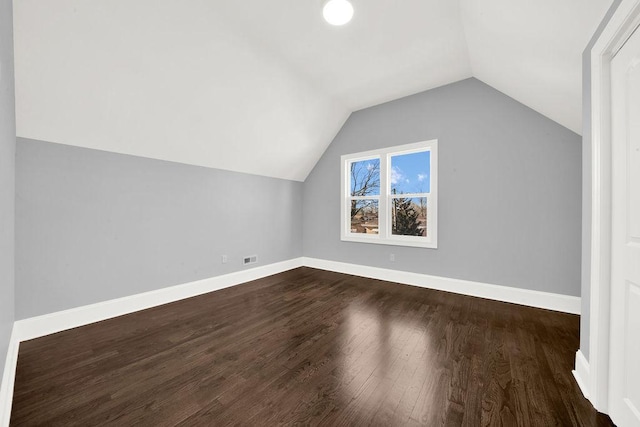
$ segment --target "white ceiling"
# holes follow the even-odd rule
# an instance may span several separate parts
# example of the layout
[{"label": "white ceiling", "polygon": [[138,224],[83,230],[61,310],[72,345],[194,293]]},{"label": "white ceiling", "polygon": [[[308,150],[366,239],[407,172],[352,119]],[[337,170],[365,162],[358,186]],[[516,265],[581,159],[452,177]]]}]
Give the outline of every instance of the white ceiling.
[{"label": "white ceiling", "polygon": [[288,179],[303,181],[352,111],[474,76],[578,133],[581,129],[581,53],[612,0],[459,0],[354,0],[355,20],[343,27],[331,27],[321,19],[321,0],[20,0],[14,2],[17,133],[23,137]]}]

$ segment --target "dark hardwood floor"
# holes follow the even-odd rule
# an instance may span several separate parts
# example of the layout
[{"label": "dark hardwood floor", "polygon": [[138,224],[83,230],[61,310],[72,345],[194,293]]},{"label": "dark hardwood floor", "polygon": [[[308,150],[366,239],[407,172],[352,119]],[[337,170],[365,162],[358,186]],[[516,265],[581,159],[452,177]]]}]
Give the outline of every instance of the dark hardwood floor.
[{"label": "dark hardwood floor", "polygon": [[20,346],[11,423],[15,425],[112,425],[123,426],[320,424],[325,425],[465,425],[580,426],[611,425],[607,417],[597,413],[581,393],[571,374],[579,339],[579,317],[560,313],[306,268],[301,268],[243,285],[25,342]]}]

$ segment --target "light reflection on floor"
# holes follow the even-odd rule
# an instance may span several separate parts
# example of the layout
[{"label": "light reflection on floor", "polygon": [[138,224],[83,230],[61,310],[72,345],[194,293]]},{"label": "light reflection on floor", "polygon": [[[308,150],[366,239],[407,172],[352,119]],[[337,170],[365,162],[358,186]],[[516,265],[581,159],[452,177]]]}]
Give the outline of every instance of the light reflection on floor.
[{"label": "light reflection on floor", "polygon": [[[361,413],[364,407],[375,418],[382,412],[394,413],[398,405],[416,401],[425,385],[425,380],[433,368],[429,362],[429,358],[433,345],[424,324],[406,319],[401,311],[385,312],[358,302],[352,302],[344,312],[346,317],[341,334],[341,366],[337,375],[339,383],[340,398],[344,402],[358,407]],[[413,379],[413,385],[409,388],[405,385]],[[406,396],[411,392],[415,397]],[[381,407],[382,401],[386,407]]]}]

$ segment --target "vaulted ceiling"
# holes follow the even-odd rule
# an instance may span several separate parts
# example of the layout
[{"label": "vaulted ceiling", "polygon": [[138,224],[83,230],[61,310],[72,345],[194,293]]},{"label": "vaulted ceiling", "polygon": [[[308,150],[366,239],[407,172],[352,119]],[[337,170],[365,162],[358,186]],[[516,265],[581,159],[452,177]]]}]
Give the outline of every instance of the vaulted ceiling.
[{"label": "vaulted ceiling", "polygon": [[333,27],[322,21],[321,0],[18,0],[14,2],[14,30],[16,81],[17,136],[134,155],[303,181],[352,111],[473,76],[576,132],[581,132],[581,54],[612,0],[401,0],[352,0],[356,12],[353,21],[344,27]]}]

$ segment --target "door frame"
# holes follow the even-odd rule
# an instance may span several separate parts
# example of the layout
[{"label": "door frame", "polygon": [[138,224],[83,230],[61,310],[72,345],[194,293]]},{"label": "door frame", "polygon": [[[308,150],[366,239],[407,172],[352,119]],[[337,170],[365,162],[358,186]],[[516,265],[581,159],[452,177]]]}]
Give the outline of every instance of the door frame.
[{"label": "door frame", "polygon": [[611,238],[612,234],[611,211],[612,176],[611,135],[611,114],[612,110],[610,77],[611,73],[611,60],[640,23],[640,0],[622,0],[591,50],[591,123],[592,145],[591,182],[591,214],[590,277],[590,317],[588,379],[584,379],[583,391],[597,410],[607,413],[609,408],[609,357],[610,317],[611,265]]}]

